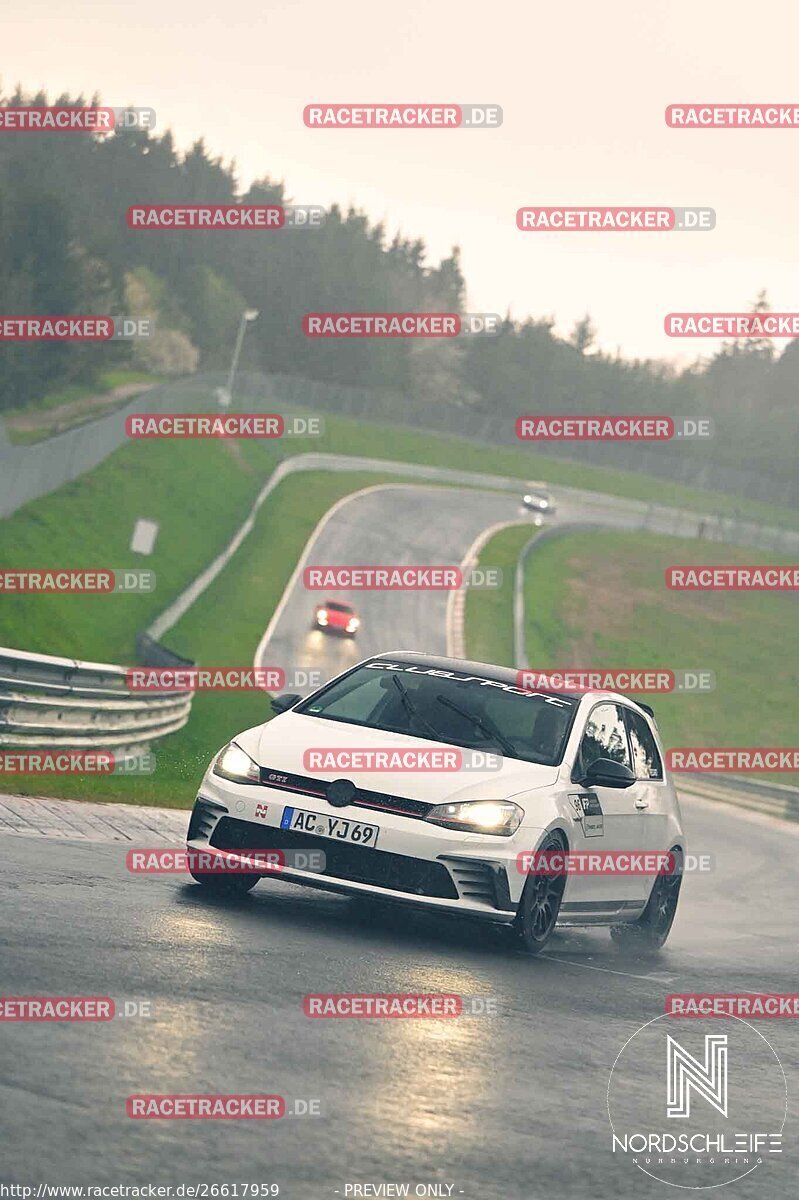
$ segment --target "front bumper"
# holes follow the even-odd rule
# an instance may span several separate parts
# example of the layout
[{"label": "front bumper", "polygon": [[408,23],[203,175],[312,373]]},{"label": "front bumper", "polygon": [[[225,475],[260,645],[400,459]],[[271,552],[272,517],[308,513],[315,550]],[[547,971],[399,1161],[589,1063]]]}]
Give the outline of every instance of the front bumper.
[{"label": "front bumper", "polygon": [[[190,823],[187,842],[191,850],[223,849],[228,852],[277,849],[286,853],[286,864],[276,875],[285,881],[347,894],[366,894],[394,901],[501,923],[513,922],[524,879],[516,870],[517,838],[495,838],[457,832],[398,814],[354,808],[332,809],[324,800],[301,796],[294,797],[266,786],[230,783],[208,773],[199,792]],[[286,806],[308,809],[379,826],[379,848],[374,849],[279,827]],[[323,869],[306,869],[291,862],[301,851],[324,853]]]}]

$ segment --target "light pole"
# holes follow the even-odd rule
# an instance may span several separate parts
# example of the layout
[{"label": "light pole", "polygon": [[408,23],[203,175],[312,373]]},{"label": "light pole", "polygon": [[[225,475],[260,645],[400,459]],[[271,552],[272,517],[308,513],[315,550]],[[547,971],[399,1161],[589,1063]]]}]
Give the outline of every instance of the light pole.
[{"label": "light pole", "polygon": [[243,312],[239,325],[226,387],[217,389],[217,394],[220,406],[227,408],[231,406],[232,401],[234,380],[240,354],[247,325],[255,321],[259,315],[259,310],[248,309]]}]

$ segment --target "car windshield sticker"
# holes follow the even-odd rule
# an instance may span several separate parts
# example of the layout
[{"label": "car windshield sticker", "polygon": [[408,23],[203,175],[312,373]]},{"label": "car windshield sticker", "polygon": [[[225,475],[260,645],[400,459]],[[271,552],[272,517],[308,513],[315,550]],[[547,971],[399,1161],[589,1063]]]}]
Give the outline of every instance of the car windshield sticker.
[{"label": "car windshield sticker", "polygon": [[459,683],[496,688],[506,692],[528,698],[542,699],[547,703],[564,708],[574,708],[575,701],[548,693],[519,688],[511,684],[478,676],[472,676],[440,668],[427,668],[415,665],[405,665],[387,662],[376,661],[364,664],[364,669],[375,669],[430,676],[437,678],[451,679]]}]

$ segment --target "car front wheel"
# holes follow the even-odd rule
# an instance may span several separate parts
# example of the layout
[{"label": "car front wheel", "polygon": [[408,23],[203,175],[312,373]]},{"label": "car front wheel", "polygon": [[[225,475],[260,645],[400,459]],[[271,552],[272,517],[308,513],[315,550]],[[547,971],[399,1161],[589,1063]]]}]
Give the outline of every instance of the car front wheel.
[{"label": "car front wheel", "polygon": [[[566,873],[550,874],[539,873],[529,876],[525,884],[519,906],[515,923],[516,930],[525,949],[532,954],[539,954],[545,947],[555,928],[566,884]],[[561,834],[553,833],[548,835],[539,848],[539,852],[550,851],[558,852],[568,849]]]}]

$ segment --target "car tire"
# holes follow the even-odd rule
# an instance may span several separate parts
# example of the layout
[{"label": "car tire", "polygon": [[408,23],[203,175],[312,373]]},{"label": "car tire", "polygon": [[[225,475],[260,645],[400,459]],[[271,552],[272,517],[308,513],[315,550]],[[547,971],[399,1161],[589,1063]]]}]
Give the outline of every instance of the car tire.
[{"label": "car tire", "polygon": [[220,898],[233,899],[240,897],[249,892],[262,877],[256,873],[237,873],[228,875],[190,871],[192,878],[210,894]]},{"label": "car tire", "polygon": [[626,949],[637,949],[644,952],[657,952],[663,947],[669,935],[676,913],[682,879],[682,853],[677,847],[670,852],[675,856],[675,871],[668,875],[659,875],[654,882],[646,907],[640,917],[635,922],[611,927],[611,937],[616,944]]},{"label": "car tire", "polygon": [[[537,955],[544,949],[554,931],[567,879],[566,873],[552,875],[542,874],[530,875],[525,883],[514,924],[516,932],[525,950],[530,954]],[[539,847],[539,851],[564,851],[568,848],[562,834],[553,832],[548,835]]]}]

